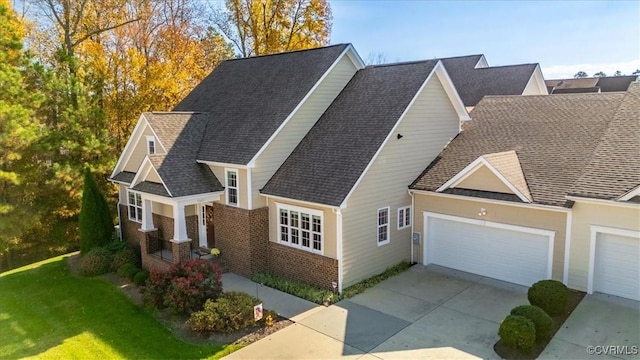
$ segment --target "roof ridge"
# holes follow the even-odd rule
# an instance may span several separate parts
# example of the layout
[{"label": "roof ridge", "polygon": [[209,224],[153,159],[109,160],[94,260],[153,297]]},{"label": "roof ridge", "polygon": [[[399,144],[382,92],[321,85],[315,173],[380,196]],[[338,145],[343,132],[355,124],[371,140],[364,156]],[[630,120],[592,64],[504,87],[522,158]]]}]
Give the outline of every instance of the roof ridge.
[{"label": "roof ridge", "polygon": [[438,57],[433,59],[437,59],[440,60],[455,59],[471,57],[475,57],[478,56],[482,57],[485,55],[483,54],[473,54],[471,55],[464,55],[448,57]]},{"label": "roof ridge", "polygon": [[474,70],[488,70],[497,68],[512,67],[522,66],[535,65],[539,65],[539,63],[526,63],[522,64],[516,64],[506,65],[490,66],[486,67],[474,68]]},{"label": "roof ridge", "polygon": [[384,67],[399,66],[416,64],[423,63],[428,63],[436,61],[436,62],[441,60],[438,59],[431,59],[427,60],[419,60],[409,61],[390,63],[382,64],[370,65],[366,66],[365,69],[370,68]]},{"label": "roof ridge", "polygon": [[284,55],[303,52],[325,49],[342,46],[348,46],[352,44],[348,43],[340,43],[338,44],[330,45],[317,47],[313,48],[293,50],[275,53],[259,55],[243,57],[230,59],[225,60],[225,62],[229,62],[233,61],[253,59],[269,57],[273,56]]}]

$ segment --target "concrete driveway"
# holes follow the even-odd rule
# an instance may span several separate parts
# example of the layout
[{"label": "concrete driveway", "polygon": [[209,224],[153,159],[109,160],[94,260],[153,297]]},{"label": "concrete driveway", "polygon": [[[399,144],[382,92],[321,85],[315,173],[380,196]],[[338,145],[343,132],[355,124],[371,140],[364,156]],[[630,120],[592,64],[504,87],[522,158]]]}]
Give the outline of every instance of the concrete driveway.
[{"label": "concrete driveway", "polygon": [[[427,267],[417,265],[403,273],[387,280],[351,299],[342,301],[329,307],[318,306],[270,288],[260,291],[266,307],[274,309],[294,320],[295,324],[229,355],[227,359],[333,359],[337,358],[370,359],[431,359],[474,358],[499,359],[492,349],[498,338],[497,332],[500,323],[513,307],[528,303],[525,287],[431,265]],[[639,303],[598,294],[587,296],[555,336],[542,354],[540,358],[589,358],[588,345],[622,345],[637,346],[640,341],[638,335]],[[233,280],[223,279],[226,290],[255,290],[256,284],[237,276]],[[602,347],[594,357],[605,358]],[[622,358],[638,358],[633,356],[618,356]]]}]

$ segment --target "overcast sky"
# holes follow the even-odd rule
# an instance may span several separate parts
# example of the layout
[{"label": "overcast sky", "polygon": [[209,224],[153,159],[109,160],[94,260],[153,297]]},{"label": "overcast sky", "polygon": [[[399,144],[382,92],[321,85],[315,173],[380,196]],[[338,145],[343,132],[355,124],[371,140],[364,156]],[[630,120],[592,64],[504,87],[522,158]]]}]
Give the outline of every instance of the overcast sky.
[{"label": "overcast sky", "polygon": [[331,4],[333,15],[331,43],[352,43],[364,60],[382,54],[387,62],[406,61],[475,54],[485,54],[490,66],[506,65],[524,63],[540,63],[545,79],[571,77],[578,71],[586,71],[590,76],[600,70],[611,76],[617,69],[628,75],[640,67],[640,1],[417,1],[333,0]]}]

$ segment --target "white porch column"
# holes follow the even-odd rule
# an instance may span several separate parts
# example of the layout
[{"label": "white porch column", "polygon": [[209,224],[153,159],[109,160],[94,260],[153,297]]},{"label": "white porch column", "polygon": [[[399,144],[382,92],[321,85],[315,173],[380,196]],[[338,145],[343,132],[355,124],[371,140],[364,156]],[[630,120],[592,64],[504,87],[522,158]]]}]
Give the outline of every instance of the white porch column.
[{"label": "white porch column", "polygon": [[142,220],[141,231],[151,231],[156,230],[154,227],[153,221],[152,210],[152,201],[147,199],[143,199],[142,214]]},{"label": "white porch column", "polygon": [[185,206],[180,203],[176,203],[173,207],[174,232],[173,241],[177,243],[189,241],[190,239],[188,238],[185,217]]}]

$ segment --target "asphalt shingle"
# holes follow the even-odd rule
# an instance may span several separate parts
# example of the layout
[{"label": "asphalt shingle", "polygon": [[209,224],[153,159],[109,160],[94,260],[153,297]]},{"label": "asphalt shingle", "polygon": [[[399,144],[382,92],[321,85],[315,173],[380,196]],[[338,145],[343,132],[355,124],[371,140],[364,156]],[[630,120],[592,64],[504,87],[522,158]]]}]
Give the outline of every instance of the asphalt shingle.
[{"label": "asphalt shingle", "polygon": [[261,193],[334,206],[340,206],[372,158],[430,73],[438,61],[431,60],[420,62],[373,66],[358,71],[352,79],[261,191]]}]

